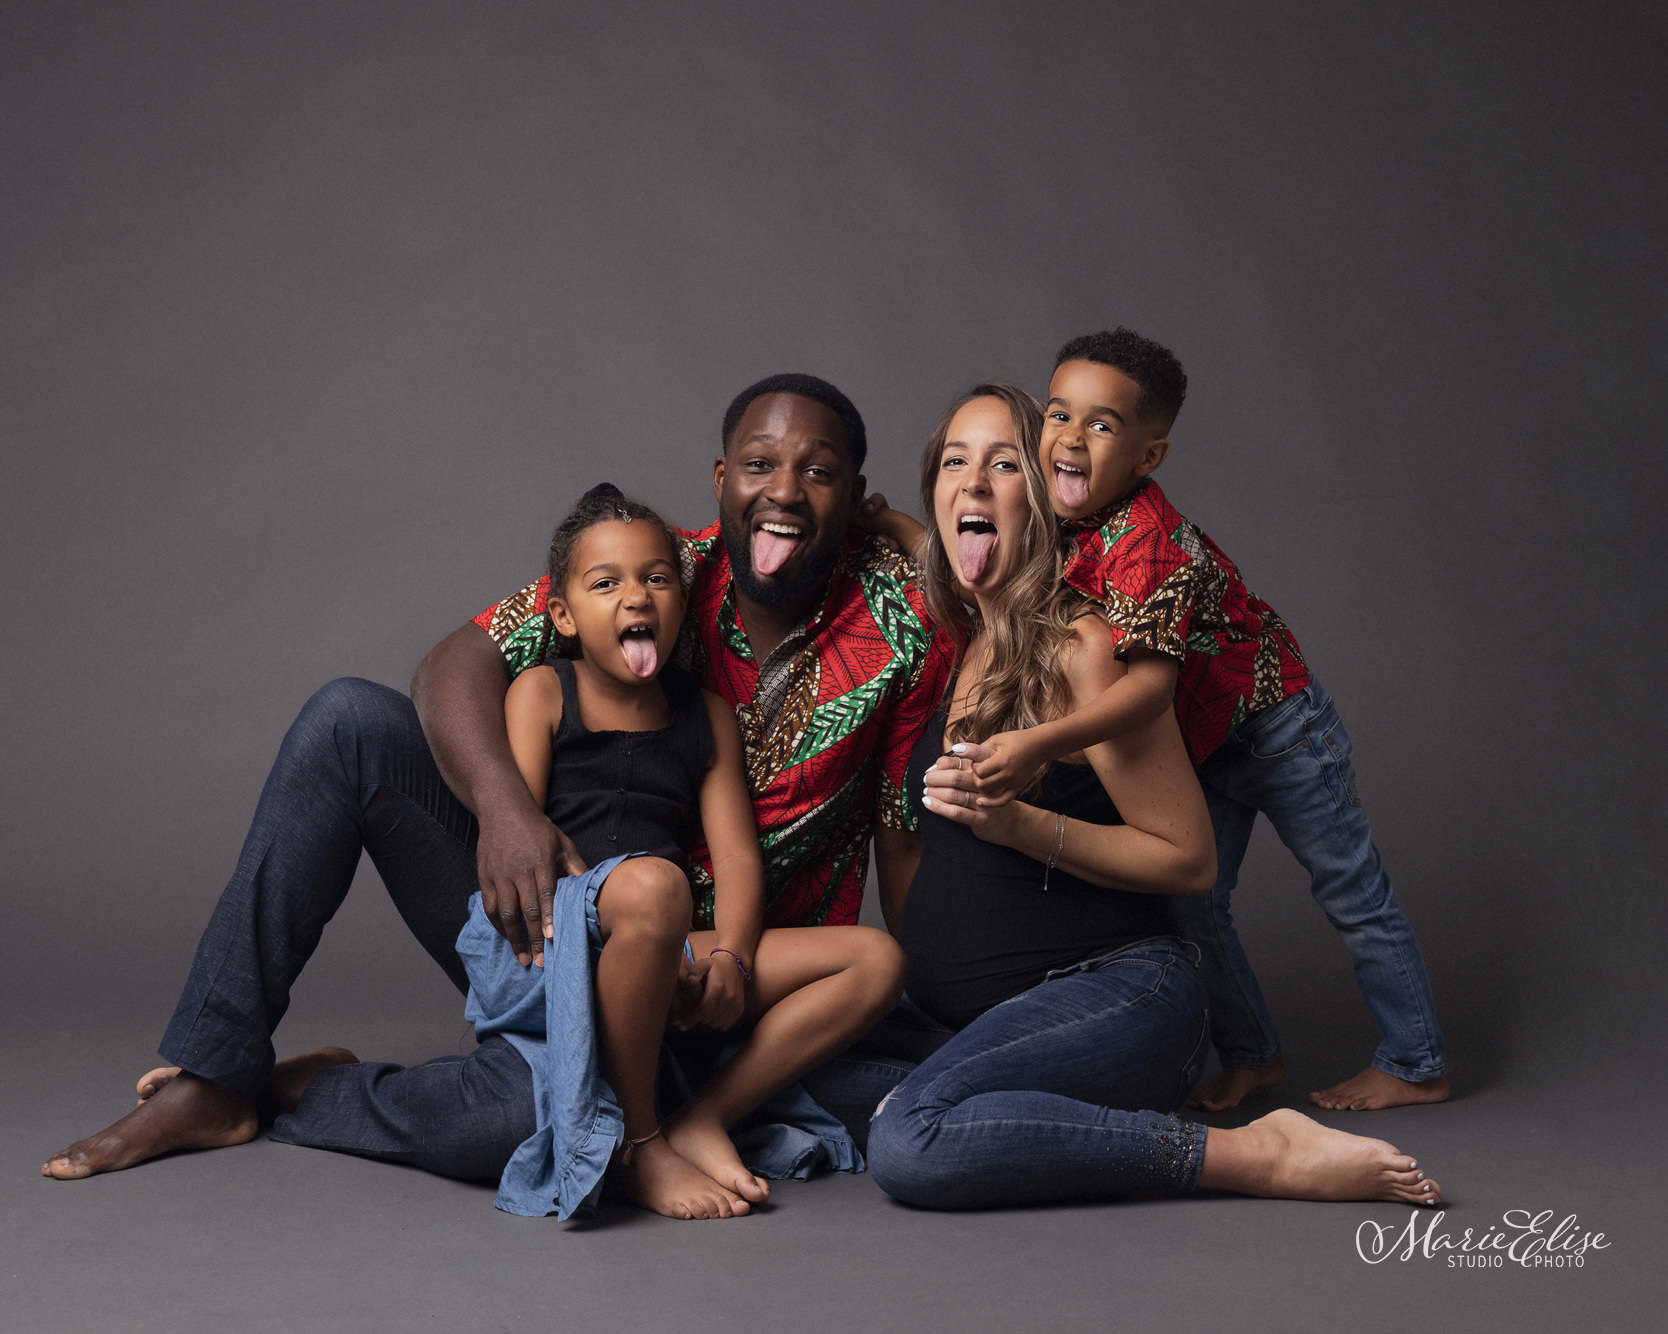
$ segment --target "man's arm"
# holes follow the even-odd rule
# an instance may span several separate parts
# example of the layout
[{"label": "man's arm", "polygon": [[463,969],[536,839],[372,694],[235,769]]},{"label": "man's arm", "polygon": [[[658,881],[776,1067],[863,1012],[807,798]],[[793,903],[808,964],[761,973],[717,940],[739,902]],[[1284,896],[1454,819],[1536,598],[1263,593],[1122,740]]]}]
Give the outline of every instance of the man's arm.
[{"label": "man's arm", "polygon": [[874,835],[875,863],[881,909],[888,931],[896,935],[905,898],[920,860],[921,840],[919,832],[912,832],[877,824]]},{"label": "man's arm", "polygon": [[557,877],[584,869],[569,839],[552,825],[530,793],[515,764],[507,734],[503,705],[510,675],[502,653],[481,626],[469,621],[437,644],[420,663],[410,690],[437,766],[451,790],[475,814],[480,827],[476,862],[485,913],[514,949],[519,963],[531,964],[530,941],[542,938]]}]

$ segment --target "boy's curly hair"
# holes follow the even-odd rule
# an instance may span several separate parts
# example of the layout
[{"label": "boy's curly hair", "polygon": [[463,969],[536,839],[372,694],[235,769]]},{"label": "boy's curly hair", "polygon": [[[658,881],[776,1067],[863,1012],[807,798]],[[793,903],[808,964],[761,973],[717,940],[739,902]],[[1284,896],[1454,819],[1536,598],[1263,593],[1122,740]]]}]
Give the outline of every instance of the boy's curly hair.
[{"label": "boy's curly hair", "polygon": [[1068,341],[1056,355],[1055,367],[1069,360],[1085,360],[1109,366],[1128,376],[1142,390],[1135,409],[1144,421],[1158,420],[1163,429],[1168,430],[1178,414],[1186,395],[1187,377],[1178,359],[1166,348],[1123,326],[1112,330],[1087,334]]}]

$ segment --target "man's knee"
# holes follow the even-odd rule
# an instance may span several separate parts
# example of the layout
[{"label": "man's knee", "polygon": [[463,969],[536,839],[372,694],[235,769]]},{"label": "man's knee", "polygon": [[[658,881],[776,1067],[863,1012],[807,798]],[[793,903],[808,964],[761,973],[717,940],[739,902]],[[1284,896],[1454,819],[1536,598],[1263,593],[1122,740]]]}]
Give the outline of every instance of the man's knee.
[{"label": "man's knee", "polygon": [[296,762],[304,764],[333,756],[344,768],[355,769],[369,756],[394,752],[427,751],[411,700],[400,692],[365,679],[338,678],[318,689],[304,704],[285,738],[283,751]]},{"label": "man's knee", "polygon": [[692,912],[692,900],[687,877],[677,865],[662,858],[645,856],[628,859],[615,868],[607,877],[597,899],[599,920],[606,936],[625,931],[634,934],[681,938],[689,929]]}]

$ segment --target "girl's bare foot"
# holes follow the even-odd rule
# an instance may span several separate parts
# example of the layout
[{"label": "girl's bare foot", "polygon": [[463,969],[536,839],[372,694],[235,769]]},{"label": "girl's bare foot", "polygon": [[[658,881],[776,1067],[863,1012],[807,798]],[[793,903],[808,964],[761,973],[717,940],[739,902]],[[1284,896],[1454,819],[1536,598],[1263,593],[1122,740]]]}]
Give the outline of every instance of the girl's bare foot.
[{"label": "girl's bare foot", "polygon": [[1240,1128],[1207,1131],[1204,1161],[1197,1184],[1202,1188],[1228,1190],[1261,1197],[1332,1201],[1345,1200],[1376,1200],[1431,1205],[1442,1203],[1441,1187],[1418,1170],[1418,1163],[1386,1142],[1331,1129],[1292,1109],[1279,1109]]},{"label": "girl's bare foot", "polygon": [[1309,1099],[1313,1105],[1332,1110],[1373,1110],[1405,1105],[1442,1102],[1448,1098],[1450,1091],[1450,1078],[1443,1076],[1419,1082],[1406,1081],[1369,1066],[1356,1076],[1319,1092],[1310,1092]]},{"label": "girl's bare foot", "polygon": [[610,1169],[624,1194],[640,1206],[667,1217],[683,1220],[736,1217],[749,1212],[749,1202],[723,1187],[680,1156],[662,1135],[633,1146],[629,1163],[622,1157]]},{"label": "girl's bare foot", "polygon": [[687,1109],[664,1123],[664,1136],[679,1155],[720,1185],[753,1204],[765,1204],[769,1196],[769,1183],[747,1170],[722,1122],[715,1117],[692,1114]]},{"label": "girl's bare foot", "polygon": [[174,1073],[132,1111],[102,1131],[75,1143],[43,1163],[42,1175],[66,1181],[128,1168],[160,1155],[181,1150],[218,1148],[244,1143],[256,1135],[259,1122],[254,1100],[240,1094],[232,1093],[192,1074]]},{"label": "girl's bare foot", "polygon": [[1236,1107],[1251,1092],[1272,1088],[1283,1082],[1287,1072],[1284,1057],[1280,1053],[1270,1064],[1255,1068],[1225,1068],[1214,1078],[1199,1085],[1189,1098],[1188,1105],[1197,1109],[1214,1112]]}]

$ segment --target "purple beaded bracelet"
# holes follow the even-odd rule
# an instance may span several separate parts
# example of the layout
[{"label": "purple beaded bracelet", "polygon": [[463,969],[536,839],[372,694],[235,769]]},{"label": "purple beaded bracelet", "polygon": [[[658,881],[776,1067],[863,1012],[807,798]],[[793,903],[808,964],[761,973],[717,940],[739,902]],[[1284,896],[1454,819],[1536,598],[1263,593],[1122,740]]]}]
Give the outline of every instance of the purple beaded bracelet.
[{"label": "purple beaded bracelet", "polygon": [[717,947],[709,952],[709,958],[720,953],[728,955],[734,960],[745,982],[752,982],[752,974],[740,955],[736,952],[722,947]]}]

